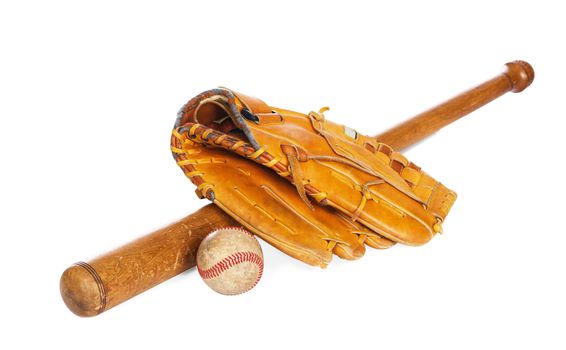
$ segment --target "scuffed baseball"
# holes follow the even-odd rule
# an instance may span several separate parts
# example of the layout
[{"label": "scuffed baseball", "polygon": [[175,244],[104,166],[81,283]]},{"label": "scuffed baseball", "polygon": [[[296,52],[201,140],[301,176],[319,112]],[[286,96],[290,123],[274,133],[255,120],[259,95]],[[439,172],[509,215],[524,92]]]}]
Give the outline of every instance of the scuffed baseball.
[{"label": "scuffed baseball", "polygon": [[229,295],[241,294],[253,288],[259,281],[263,272],[263,254],[258,241],[252,234],[240,228],[234,227],[228,227],[213,231],[202,241],[197,252],[197,269],[204,282],[212,289],[220,294]]}]

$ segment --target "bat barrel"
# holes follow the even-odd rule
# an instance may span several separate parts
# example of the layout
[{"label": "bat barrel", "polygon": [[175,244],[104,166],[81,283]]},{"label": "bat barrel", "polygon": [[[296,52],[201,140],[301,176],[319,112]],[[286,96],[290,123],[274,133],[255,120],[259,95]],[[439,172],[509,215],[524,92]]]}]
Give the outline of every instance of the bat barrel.
[{"label": "bat barrel", "polygon": [[240,226],[234,220],[214,205],[210,204],[177,222],[123,246],[88,262],[80,262],[71,266],[64,271],[60,280],[60,289],[63,300],[69,309],[78,316],[88,317],[97,315],[194,266],[196,259],[196,252],[201,241],[212,229],[227,226]]},{"label": "bat barrel", "polygon": [[506,64],[504,72],[480,85],[465,92],[388,130],[376,137],[379,141],[387,144],[397,150],[401,150],[422,140],[447,125],[472,112],[508,92],[521,92],[534,81],[534,70],[529,63],[522,61],[514,61]]}]

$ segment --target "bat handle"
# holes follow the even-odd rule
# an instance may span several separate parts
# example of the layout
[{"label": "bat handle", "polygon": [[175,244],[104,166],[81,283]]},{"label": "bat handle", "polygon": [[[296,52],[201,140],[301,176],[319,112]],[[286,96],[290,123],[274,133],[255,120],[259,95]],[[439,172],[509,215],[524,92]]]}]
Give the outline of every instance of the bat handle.
[{"label": "bat handle", "polygon": [[514,61],[506,64],[503,73],[437,106],[414,117],[392,128],[377,136],[379,141],[387,144],[397,150],[402,150],[420,141],[449,124],[472,112],[508,92],[521,92],[534,81],[534,71],[531,65],[524,61]]},{"label": "bat handle", "polygon": [[215,205],[209,204],[192,214],[170,225],[87,262],[79,262],[67,268],[63,273],[60,280],[60,289],[63,300],[69,309],[78,316],[95,316],[194,266],[196,259],[196,252],[201,241],[212,229],[228,226],[241,226]]}]

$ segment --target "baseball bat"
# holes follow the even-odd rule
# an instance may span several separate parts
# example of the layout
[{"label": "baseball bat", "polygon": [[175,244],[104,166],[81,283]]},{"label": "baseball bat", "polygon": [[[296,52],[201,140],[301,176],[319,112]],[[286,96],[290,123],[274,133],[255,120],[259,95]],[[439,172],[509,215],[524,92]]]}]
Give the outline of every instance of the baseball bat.
[{"label": "baseball bat", "polygon": [[[79,262],[64,270],[60,280],[60,289],[63,300],[69,309],[78,316],[95,316],[195,266],[196,252],[201,241],[211,230],[225,226],[240,226],[237,222],[213,204],[209,204],[192,214],[170,225],[87,262]],[[388,144],[397,150],[401,150],[420,141],[436,131],[510,91],[520,92],[530,85],[534,78],[534,71],[530,65],[523,61],[515,61],[506,64],[506,68],[503,73],[447,101],[392,128],[377,136],[378,141]]]}]

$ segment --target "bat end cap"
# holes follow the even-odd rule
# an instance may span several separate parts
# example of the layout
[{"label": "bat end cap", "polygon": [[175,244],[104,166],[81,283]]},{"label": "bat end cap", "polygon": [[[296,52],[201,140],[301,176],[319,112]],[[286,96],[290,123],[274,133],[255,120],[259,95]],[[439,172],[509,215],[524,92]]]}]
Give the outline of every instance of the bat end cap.
[{"label": "bat end cap", "polygon": [[103,312],[105,307],[105,293],[100,278],[94,269],[88,264],[81,262],[71,266],[64,271],[60,280],[60,290],[62,298],[67,307],[75,314],[82,317],[88,317],[95,316]]},{"label": "bat end cap", "polygon": [[532,84],[534,79],[535,75],[533,67],[528,63],[524,61],[518,60],[506,64],[506,69],[505,73],[512,83],[512,87],[511,91],[517,93],[522,91]]}]

